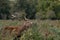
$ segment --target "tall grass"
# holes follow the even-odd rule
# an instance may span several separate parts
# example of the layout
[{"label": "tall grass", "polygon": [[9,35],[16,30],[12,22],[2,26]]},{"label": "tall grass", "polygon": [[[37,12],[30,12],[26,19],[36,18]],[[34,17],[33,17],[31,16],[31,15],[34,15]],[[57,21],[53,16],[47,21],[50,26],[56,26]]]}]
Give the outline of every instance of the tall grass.
[{"label": "tall grass", "polygon": [[[25,30],[24,32],[22,32],[22,35],[21,37],[20,40],[60,40],[60,20],[55,20],[53,21],[53,20],[31,20],[33,23],[32,27],[27,30]],[[2,28],[3,26],[9,25],[9,26],[18,26],[18,25],[21,25],[23,23],[23,21],[0,21],[0,25]],[[9,35],[9,32],[8,35],[5,38],[6,40],[13,40],[14,36],[13,34],[12,35]],[[0,35],[0,40],[2,40]],[[0,34],[1,35],[1,34]]]}]

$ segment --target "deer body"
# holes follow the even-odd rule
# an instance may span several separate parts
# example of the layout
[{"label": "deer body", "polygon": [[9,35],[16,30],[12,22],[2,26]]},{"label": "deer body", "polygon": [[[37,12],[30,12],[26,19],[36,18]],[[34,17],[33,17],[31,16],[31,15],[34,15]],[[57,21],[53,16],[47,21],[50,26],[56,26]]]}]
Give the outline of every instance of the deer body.
[{"label": "deer body", "polygon": [[2,33],[5,34],[7,32],[5,30],[9,30],[11,34],[14,30],[16,35],[16,37],[12,40],[17,40],[17,37],[18,39],[21,35],[21,31],[22,33],[25,29],[26,30],[31,26],[32,22],[28,21],[25,21],[23,25],[19,26],[14,27],[16,26],[8,26],[4,27],[4,30],[5,32]]}]

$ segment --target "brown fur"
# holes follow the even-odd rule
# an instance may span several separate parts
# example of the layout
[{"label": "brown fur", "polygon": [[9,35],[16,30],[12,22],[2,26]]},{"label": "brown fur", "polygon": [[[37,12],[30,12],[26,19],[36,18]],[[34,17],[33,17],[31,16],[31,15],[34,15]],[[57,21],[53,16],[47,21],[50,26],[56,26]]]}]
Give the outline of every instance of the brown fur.
[{"label": "brown fur", "polygon": [[[16,32],[14,33],[18,36],[15,37],[17,37],[21,35],[20,33],[29,28],[30,26],[31,28],[32,22],[30,21],[26,21],[20,26],[7,26],[2,29],[4,30],[3,34],[3,35],[7,32],[5,30],[9,30],[10,34],[11,33],[14,31]],[[13,39],[15,40],[17,38]]]}]

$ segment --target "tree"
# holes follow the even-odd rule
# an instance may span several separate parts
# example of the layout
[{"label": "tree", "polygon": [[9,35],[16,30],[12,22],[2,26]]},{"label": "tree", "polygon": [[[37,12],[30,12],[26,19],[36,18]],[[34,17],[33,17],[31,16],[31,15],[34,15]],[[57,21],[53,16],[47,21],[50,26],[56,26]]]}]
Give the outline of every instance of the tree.
[{"label": "tree", "polygon": [[31,19],[35,19],[35,15],[37,11],[36,10],[36,0],[19,0],[18,3],[19,6],[18,7],[19,10],[25,10],[26,16],[26,18]]},{"label": "tree", "polygon": [[9,5],[9,1],[7,0],[0,0],[0,11],[1,19],[8,19],[10,17],[8,17],[10,13],[9,12],[9,8],[10,10]]}]

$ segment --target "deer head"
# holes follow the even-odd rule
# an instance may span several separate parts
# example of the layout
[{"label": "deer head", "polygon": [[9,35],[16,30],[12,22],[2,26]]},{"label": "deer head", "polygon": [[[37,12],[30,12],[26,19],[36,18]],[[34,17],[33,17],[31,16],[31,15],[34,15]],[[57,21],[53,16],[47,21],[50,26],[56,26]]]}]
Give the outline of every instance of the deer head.
[{"label": "deer head", "polygon": [[27,27],[31,25],[32,25],[32,23],[29,19],[25,18],[25,21],[23,25]]}]

